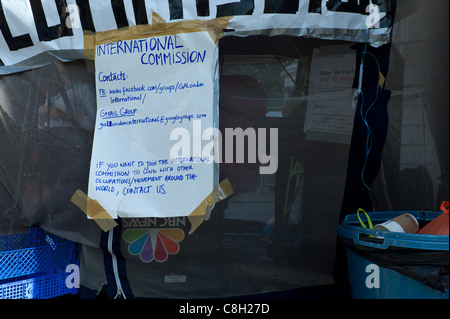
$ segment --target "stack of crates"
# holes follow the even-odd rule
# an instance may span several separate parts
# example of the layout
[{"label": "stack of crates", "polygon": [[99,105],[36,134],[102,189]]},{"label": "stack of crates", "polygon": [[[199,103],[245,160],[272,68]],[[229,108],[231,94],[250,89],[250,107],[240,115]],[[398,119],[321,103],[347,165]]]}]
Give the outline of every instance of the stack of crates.
[{"label": "stack of crates", "polygon": [[73,281],[78,274],[72,270],[79,266],[78,251],[78,244],[51,234],[46,233],[40,228],[31,228],[28,233],[19,234],[4,236],[0,236],[0,299],[47,299],[69,294],[75,294],[78,292],[77,283]]}]

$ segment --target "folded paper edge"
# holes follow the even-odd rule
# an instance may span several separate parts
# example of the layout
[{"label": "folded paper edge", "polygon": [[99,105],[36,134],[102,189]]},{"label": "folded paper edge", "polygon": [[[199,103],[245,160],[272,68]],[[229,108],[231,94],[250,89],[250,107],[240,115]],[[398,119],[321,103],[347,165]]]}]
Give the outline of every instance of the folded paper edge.
[{"label": "folded paper edge", "polygon": [[118,225],[117,223],[105,209],[95,200],[88,197],[84,192],[80,190],[76,190],[71,199],[71,202],[81,209],[87,216],[93,219],[104,232],[106,232]]}]

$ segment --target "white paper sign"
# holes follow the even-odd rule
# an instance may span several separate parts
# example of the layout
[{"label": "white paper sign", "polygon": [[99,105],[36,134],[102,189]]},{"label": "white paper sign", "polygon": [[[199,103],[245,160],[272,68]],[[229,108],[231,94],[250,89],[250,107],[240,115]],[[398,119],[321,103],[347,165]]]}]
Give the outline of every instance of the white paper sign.
[{"label": "white paper sign", "polygon": [[98,201],[112,217],[164,217],[187,216],[210,194],[217,182],[214,160],[209,152],[202,154],[204,146],[214,139],[206,135],[202,141],[202,132],[217,125],[218,107],[218,90],[217,65],[218,49],[207,31],[120,41],[96,46],[96,66],[97,114],[89,183],[88,196]]},{"label": "white paper sign", "polygon": [[318,49],[314,49],[313,54],[310,72],[310,79],[308,93],[310,98],[308,102],[304,128],[305,132],[310,135],[310,139],[320,140],[334,142],[349,142],[348,136],[352,135],[353,122],[355,109],[352,106],[352,87],[355,71],[355,59],[356,53],[347,46],[329,46]]}]

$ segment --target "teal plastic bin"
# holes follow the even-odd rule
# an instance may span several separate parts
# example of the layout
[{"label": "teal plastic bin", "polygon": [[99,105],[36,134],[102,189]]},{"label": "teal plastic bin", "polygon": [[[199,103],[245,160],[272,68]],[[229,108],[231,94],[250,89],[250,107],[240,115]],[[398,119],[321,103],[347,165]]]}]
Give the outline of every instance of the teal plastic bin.
[{"label": "teal plastic bin", "polygon": [[[338,226],[337,233],[340,239],[346,248],[351,295],[355,299],[449,299],[449,236],[402,233],[363,228],[360,224],[356,214],[346,216],[345,220]],[[418,220],[421,227],[441,214],[443,212],[425,212],[397,211],[368,213],[373,225],[384,222],[404,213],[410,213]],[[366,220],[365,214],[360,214],[361,219]]]}]

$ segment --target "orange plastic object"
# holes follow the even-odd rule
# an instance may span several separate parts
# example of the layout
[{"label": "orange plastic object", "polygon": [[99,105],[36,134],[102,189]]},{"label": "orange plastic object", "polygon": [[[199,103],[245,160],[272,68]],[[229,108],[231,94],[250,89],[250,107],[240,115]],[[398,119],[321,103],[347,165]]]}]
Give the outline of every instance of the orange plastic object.
[{"label": "orange plastic object", "polygon": [[440,209],[444,212],[443,213],[431,221],[417,232],[417,234],[421,234],[442,235],[449,235],[449,203],[448,201],[444,201],[441,205]]}]

